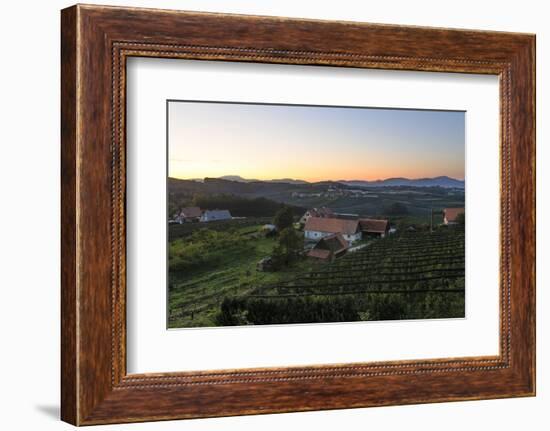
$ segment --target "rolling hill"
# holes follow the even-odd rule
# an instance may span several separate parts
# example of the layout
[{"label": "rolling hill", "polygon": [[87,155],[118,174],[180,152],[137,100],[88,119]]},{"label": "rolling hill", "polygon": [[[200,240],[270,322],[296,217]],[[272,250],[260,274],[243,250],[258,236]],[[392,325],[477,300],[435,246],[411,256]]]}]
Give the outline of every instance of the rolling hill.
[{"label": "rolling hill", "polygon": [[440,177],[415,179],[401,178],[392,178],[381,180],[370,181],[358,180],[341,180],[340,183],[351,186],[360,187],[394,187],[399,186],[422,187],[432,187],[455,188],[464,188],[466,183],[462,180],[458,180],[447,176],[438,176]]}]

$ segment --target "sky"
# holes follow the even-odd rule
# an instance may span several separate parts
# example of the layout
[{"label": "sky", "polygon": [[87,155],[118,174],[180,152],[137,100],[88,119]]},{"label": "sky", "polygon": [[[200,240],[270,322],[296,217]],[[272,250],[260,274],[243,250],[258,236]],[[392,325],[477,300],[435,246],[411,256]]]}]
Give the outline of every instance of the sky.
[{"label": "sky", "polygon": [[461,111],[441,111],[283,105],[170,101],[168,105],[168,165],[170,177],[190,179],[236,175],[249,179],[265,180],[287,178],[306,180],[310,182],[328,180],[372,180],[398,177],[415,178],[446,176],[463,180],[465,168],[465,113]]}]

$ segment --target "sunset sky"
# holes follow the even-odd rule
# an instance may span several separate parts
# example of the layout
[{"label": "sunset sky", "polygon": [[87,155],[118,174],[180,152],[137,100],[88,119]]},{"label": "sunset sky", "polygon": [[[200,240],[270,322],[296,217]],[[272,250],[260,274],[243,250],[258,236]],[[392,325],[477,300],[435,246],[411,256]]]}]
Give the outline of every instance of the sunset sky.
[{"label": "sunset sky", "polygon": [[371,180],[395,177],[420,178],[446,175],[458,179],[464,179],[465,161],[465,113],[454,111],[429,111],[363,108],[317,107],[293,105],[266,105],[171,101],[168,108],[169,176],[184,179],[238,175],[245,178],[262,180],[288,178],[310,181],[333,180]]}]

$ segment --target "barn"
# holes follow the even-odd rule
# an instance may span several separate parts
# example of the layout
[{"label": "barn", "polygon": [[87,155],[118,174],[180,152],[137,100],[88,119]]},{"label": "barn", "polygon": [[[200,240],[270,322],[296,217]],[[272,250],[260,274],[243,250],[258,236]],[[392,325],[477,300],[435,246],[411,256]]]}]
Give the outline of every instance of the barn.
[{"label": "barn", "polygon": [[385,237],[389,233],[390,227],[388,220],[374,219],[359,219],[360,229],[364,236],[379,237]]},{"label": "barn", "polygon": [[307,254],[308,257],[325,261],[332,261],[336,258],[341,256],[346,253],[346,252],[349,247],[348,243],[340,233],[332,234],[322,238]]}]

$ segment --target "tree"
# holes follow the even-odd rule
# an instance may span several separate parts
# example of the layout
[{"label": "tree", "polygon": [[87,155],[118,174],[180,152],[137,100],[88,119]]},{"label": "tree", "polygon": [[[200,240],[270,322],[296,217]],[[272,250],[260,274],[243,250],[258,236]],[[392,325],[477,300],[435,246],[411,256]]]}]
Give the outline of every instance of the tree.
[{"label": "tree", "polygon": [[291,207],[285,205],[280,208],[277,212],[274,218],[274,223],[280,233],[285,229],[291,227],[293,223],[294,218],[293,211]]},{"label": "tree", "polygon": [[301,239],[296,232],[292,227],[287,227],[280,233],[279,240],[279,245],[283,247],[287,254],[297,254],[301,250],[303,245]]},{"label": "tree", "polygon": [[279,268],[283,266],[288,265],[295,261],[303,246],[301,239],[292,227],[287,227],[280,232],[278,244],[273,251],[272,256],[275,268]]},{"label": "tree", "polygon": [[455,220],[458,225],[460,225],[464,226],[465,224],[465,214],[463,213],[461,213],[457,215]]}]

